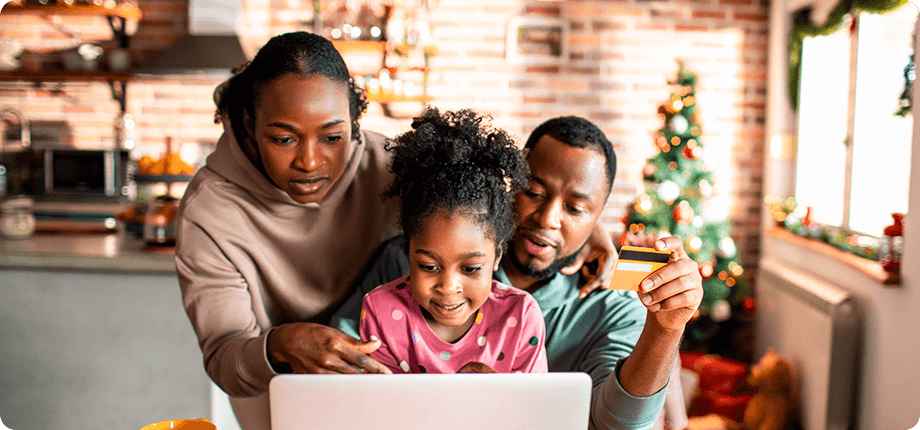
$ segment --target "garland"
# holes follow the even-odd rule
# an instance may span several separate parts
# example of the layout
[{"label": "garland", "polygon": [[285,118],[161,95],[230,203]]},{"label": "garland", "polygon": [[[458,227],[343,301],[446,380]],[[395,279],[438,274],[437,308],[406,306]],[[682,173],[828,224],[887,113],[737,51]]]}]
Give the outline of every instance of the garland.
[{"label": "garland", "polygon": [[864,12],[880,14],[891,11],[905,4],[908,0],[841,0],[829,14],[826,22],[821,26],[812,20],[812,6],[806,6],[794,12],[792,16],[792,29],[788,42],[788,88],[789,98],[794,110],[798,110],[799,85],[800,85],[803,42],[806,37],[825,36],[833,33],[843,24],[845,16],[852,12]]}]

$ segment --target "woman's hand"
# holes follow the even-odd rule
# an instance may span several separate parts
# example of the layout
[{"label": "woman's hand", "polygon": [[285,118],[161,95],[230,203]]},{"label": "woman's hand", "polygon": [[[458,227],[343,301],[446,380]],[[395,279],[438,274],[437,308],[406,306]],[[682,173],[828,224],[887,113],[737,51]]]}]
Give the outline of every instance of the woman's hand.
[{"label": "woman's hand", "polygon": [[639,287],[638,296],[647,309],[651,312],[662,328],[669,330],[682,330],[692,317],[700,305],[703,297],[702,280],[697,263],[688,257],[679,238],[672,236],[656,240],[654,246],[657,251],[671,251],[669,263],[644,279]]},{"label": "woman's hand", "polygon": [[591,292],[599,288],[606,287],[610,283],[614,270],[617,252],[610,236],[601,225],[597,224],[588,239],[586,244],[577,258],[572,264],[560,270],[564,275],[576,274],[580,269],[587,282],[579,291],[579,298],[584,298]]},{"label": "woman's hand", "polygon": [[381,341],[364,342],[336,329],[315,323],[289,323],[274,328],[268,336],[266,349],[269,359],[273,366],[282,363],[289,365],[294,373],[307,374],[366,373],[392,373],[387,367],[373,359],[368,355],[380,347]]},{"label": "woman's hand", "polygon": [[489,366],[483,363],[475,361],[470,361],[458,370],[456,373],[499,373]]}]

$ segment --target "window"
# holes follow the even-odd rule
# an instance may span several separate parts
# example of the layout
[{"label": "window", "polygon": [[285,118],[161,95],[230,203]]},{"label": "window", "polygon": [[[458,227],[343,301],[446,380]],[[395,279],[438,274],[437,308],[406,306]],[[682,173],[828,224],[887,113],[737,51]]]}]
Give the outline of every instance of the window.
[{"label": "window", "polygon": [[919,10],[912,4],[907,4],[885,14],[858,13],[849,15],[843,25],[832,35],[805,38],[803,46],[798,123],[798,145],[795,194],[799,205],[813,207],[815,221],[831,225],[839,225],[865,234],[881,235],[884,227],[892,223],[891,212],[907,212],[913,118],[894,116],[904,84],[903,73],[913,51],[913,35]]}]

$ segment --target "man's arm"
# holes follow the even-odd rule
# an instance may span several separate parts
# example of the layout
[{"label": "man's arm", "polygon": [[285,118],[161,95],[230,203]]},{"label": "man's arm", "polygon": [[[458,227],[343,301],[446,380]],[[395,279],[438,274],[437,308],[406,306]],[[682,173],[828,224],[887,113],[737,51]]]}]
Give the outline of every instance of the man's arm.
[{"label": "man's arm", "polygon": [[[584,300],[591,301],[606,297],[606,305],[600,309],[600,319],[593,324],[592,328],[586,329],[589,333],[582,335],[589,343],[584,355],[576,361],[574,369],[588,372],[594,382],[589,427],[593,430],[645,430],[653,428],[664,403],[665,390],[661,390],[648,396],[635,396],[625,390],[618,379],[624,365],[642,333],[647,314],[645,307],[631,294],[620,292],[607,291],[598,297],[590,296]],[[553,371],[560,371],[558,364]],[[565,335],[579,334],[573,331]]]},{"label": "man's arm", "polygon": [[633,351],[622,366],[619,373],[619,382],[628,393],[635,396],[648,396],[657,392],[666,386],[680,343],[686,324],[698,309],[703,296],[702,281],[697,264],[687,256],[681,240],[675,237],[668,237],[657,240],[655,244],[656,249],[672,251],[669,264],[646,278],[639,287],[638,296],[648,311],[645,326]]}]

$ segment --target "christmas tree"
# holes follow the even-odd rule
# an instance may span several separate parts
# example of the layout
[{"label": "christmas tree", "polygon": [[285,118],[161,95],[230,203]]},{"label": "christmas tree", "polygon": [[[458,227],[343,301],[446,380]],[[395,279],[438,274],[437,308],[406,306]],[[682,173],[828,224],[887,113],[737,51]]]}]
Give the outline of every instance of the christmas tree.
[{"label": "christmas tree", "polygon": [[645,236],[658,237],[673,235],[682,239],[688,255],[698,263],[703,280],[704,297],[698,313],[687,326],[684,338],[694,345],[702,345],[714,338],[736,313],[753,310],[753,301],[742,277],[743,267],[736,261],[738,252],[732,237],[727,204],[714,193],[712,175],[703,158],[703,148],[696,96],[697,75],[685,70],[683,63],[679,63],[677,78],[669,83],[674,89],[670,99],[657,110],[664,121],[664,127],[657,131],[653,140],[660,151],[647,161],[642,173],[648,188],[628,210],[624,222],[626,230],[620,240],[621,244],[635,243]]}]

